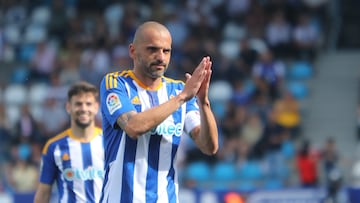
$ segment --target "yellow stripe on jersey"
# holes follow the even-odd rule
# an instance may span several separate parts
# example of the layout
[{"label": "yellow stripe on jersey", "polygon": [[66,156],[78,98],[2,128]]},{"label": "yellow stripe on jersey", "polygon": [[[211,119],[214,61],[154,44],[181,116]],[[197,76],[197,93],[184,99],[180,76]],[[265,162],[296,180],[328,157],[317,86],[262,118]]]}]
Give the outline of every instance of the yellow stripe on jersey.
[{"label": "yellow stripe on jersey", "polygon": [[107,74],[105,78],[106,84],[106,89],[109,89],[109,75],[111,74]]},{"label": "yellow stripe on jersey", "polygon": [[117,78],[119,74],[117,71],[115,74],[114,72],[113,79],[114,77],[113,85],[114,83],[114,88],[118,87],[117,86]]},{"label": "yellow stripe on jersey", "polygon": [[50,145],[55,142],[67,136],[69,136],[70,132],[70,128],[66,130],[52,138],[48,140],[44,147],[42,151],[43,154],[46,154],[49,146]]},{"label": "yellow stripe on jersey", "polygon": [[117,77],[119,76],[119,72],[111,72],[113,73],[108,73],[105,78],[106,82],[106,88],[107,90],[112,88],[116,88],[117,86]]}]

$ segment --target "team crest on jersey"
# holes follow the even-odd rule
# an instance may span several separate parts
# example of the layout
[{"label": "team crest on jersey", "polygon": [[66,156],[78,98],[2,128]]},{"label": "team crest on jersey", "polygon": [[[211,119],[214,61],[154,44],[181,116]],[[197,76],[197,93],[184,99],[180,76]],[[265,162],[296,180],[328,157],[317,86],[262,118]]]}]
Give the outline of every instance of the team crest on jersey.
[{"label": "team crest on jersey", "polygon": [[106,103],[109,113],[112,114],[118,109],[122,107],[122,105],[119,98],[117,94],[113,93],[111,93],[107,96],[106,101]]}]

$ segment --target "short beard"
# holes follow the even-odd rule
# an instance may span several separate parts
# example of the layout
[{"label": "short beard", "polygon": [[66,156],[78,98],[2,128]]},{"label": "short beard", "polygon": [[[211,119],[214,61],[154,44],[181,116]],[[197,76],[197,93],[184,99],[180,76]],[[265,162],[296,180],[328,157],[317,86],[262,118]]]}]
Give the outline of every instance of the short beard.
[{"label": "short beard", "polygon": [[84,129],[90,126],[91,122],[85,123],[80,122],[79,120],[75,120],[75,123],[79,128]]}]

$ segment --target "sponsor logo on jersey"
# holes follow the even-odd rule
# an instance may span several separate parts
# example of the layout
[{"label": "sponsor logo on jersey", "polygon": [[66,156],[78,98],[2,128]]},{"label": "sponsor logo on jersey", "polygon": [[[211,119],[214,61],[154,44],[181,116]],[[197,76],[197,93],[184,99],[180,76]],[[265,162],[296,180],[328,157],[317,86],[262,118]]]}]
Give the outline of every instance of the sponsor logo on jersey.
[{"label": "sponsor logo on jersey", "polygon": [[104,179],[104,171],[102,170],[91,167],[88,167],[88,168],[84,170],[71,168],[66,168],[63,172],[63,177],[68,181],[72,181],[77,179],[82,180],[92,180],[98,178]]},{"label": "sponsor logo on jersey", "polygon": [[181,136],[183,127],[180,123],[175,124],[171,122],[163,122],[155,128],[153,128],[150,132],[151,135],[158,134],[158,135],[169,136],[173,136],[173,135],[177,136]]},{"label": "sponsor logo on jersey", "polygon": [[118,109],[122,107],[122,105],[119,98],[117,94],[113,93],[111,93],[107,96],[106,101],[106,103],[109,113],[112,114]]}]

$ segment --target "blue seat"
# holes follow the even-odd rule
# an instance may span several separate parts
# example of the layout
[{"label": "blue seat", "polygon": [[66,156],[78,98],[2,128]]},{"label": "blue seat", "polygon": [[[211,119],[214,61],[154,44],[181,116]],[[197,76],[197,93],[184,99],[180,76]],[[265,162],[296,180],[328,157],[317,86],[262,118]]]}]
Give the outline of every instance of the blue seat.
[{"label": "blue seat", "polygon": [[212,173],[212,178],[217,181],[226,181],[233,180],[237,178],[237,173],[236,166],[232,163],[224,162],[220,162],[215,164]]},{"label": "blue seat", "polygon": [[247,161],[241,166],[240,171],[240,175],[242,179],[247,180],[251,180],[255,181],[260,180],[263,176],[263,171],[261,165],[256,161]]},{"label": "blue seat", "polygon": [[308,89],[307,85],[303,82],[299,81],[290,81],[287,86],[288,89],[297,100],[299,100],[303,99],[307,97],[309,93],[308,94]]},{"label": "blue seat", "polygon": [[194,162],[189,164],[186,169],[185,177],[186,179],[198,182],[208,181],[210,179],[211,169],[209,165],[205,162],[199,161],[198,162]]},{"label": "blue seat", "polygon": [[269,190],[271,190],[282,189],[284,186],[283,180],[278,178],[269,178],[264,181],[264,185],[263,188]]},{"label": "blue seat", "polygon": [[214,164],[211,176],[212,180],[212,189],[217,190],[225,190],[233,187],[235,184],[237,180],[238,176],[237,172],[236,167],[233,163],[225,162],[219,162],[219,163]]},{"label": "blue seat", "polygon": [[240,180],[237,185],[237,188],[236,189],[243,193],[246,193],[251,192],[257,189],[258,189],[258,187],[255,181],[249,180]]},{"label": "blue seat", "polygon": [[289,75],[290,73],[290,79],[297,80],[303,80],[310,79],[313,75],[313,70],[312,65],[305,61],[298,61],[294,63],[290,68]]},{"label": "blue seat", "polygon": [[295,156],[296,150],[293,142],[288,140],[283,142],[281,147],[281,151],[285,158],[290,159],[291,159]]}]

